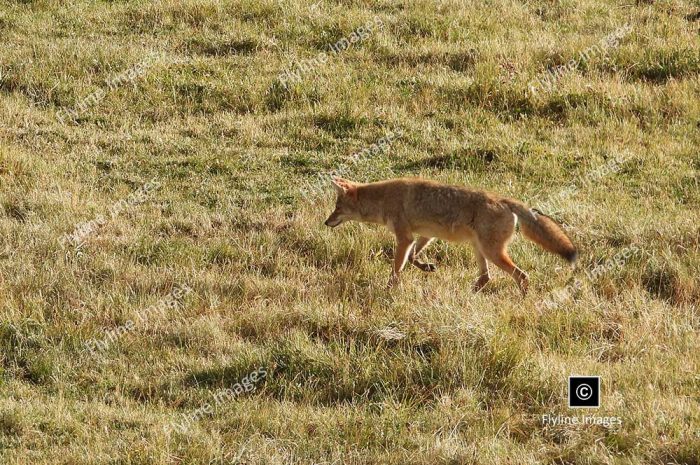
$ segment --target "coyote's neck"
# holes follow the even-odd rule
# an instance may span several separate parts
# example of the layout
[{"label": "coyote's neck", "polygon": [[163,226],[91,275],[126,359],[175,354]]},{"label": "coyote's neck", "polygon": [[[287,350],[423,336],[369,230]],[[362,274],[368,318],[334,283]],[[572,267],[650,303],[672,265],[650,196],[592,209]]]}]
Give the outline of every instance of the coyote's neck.
[{"label": "coyote's neck", "polygon": [[385,224],[385,220],[383,214],[384,212],[379,200],[375,196],[369,195],[364,185],[360,185],[357,187],[358,191],[358,212],[360,213],[363,222],[382,224]]}]

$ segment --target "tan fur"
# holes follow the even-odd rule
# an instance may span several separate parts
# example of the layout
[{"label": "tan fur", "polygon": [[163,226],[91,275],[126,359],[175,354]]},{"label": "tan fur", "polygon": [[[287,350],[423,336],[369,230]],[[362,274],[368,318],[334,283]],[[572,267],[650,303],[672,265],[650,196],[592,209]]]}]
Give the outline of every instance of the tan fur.
[{"label": "tan fur", "polygon": [[[521,202],[486,192],[424,180],[404,178],[371,183],[357,183],[335,177],[333,181],[338,193],[336,208],[324,224],[334,227],[348,220],[386,225],[396,236],[397,244],[390,285],[396,284],[404,266],[407,261],[426,271],[434,271],[434,265],[420,261],[417,257],[433,238],[456,242],[470,242],[474,249],[481,274],[473,286],[475,291],[480,290],[489,280],[488,262],[493,263],[515,279],[524,295],[528,286],[528,276],[513,263],[507,253],[507,246],[515,232],[515,215],[520,219],[524,235],[547,250],[558,254],[572,262],[576,257],[576,249],[564,232],[551,218],[530,210]],[[414,235],[420,236],[414,243]]]}]

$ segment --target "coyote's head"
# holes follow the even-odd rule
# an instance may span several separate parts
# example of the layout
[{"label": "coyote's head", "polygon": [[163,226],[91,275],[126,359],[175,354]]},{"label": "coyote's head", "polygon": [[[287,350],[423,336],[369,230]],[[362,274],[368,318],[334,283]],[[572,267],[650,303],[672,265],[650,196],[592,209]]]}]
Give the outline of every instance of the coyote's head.
[{"label": "coyote's head", "polygon": [[347,180],[339,178],[333,178],[332,181],[337,193],[337,199],[335,209],[324,224],[330,227],[336,227],[348,220],[355,220],[360,219],[358,204],[358,198],[357,185]]}]

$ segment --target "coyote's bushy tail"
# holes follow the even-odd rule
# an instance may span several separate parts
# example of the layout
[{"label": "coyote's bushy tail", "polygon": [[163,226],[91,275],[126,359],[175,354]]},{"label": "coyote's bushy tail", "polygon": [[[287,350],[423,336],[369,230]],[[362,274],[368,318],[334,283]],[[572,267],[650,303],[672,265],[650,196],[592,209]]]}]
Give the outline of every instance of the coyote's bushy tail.
[{"label": "coyote's bushy tail", "polygon": [[520,221],[523,234],[529,239],[541,246],[546,250],[559,255],[572,264],[577,258],[577,252],[576,248],[563,230],[557,223],[547,216],[541,213],[532,211],[519,201],[504,198],[503,203],[508,206]]}]

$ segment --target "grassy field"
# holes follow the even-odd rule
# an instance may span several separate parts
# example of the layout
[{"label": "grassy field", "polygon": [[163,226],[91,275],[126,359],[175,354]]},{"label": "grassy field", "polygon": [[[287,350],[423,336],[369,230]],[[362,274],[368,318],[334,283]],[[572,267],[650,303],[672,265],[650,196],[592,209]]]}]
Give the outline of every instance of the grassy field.
[{"label": "grassy field", "polygon": [[[464,1],[312,0],[0,1],[0,462],[4,464],[528,464],[700,464],[700,37],[700,3],[684,1],[609,2],[600,0]],[[332,231],[322,225],[335,202],[327,174],[334,170],[358,182],[412,175],[481,188],[522,200],[559,220],[581,250],[575,270],[518,235],[511,247],[512,258],[530,275],[530,293],[523,299],[512,280],[499,271],[481,294],[469,291],[478,270],[469,246],[436,242],[425,255],[439,267],[434,274],[408,268],[398,289],[386,289],[393,249],[392,234],[378,227],[350,223]],[[572,374],[602,376],[602,397],[599,409],[573,410],[567,406],[567,377]],[[619,417],[622,425],[551,424],[544,415]]]}]

